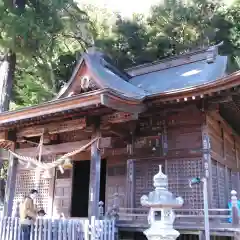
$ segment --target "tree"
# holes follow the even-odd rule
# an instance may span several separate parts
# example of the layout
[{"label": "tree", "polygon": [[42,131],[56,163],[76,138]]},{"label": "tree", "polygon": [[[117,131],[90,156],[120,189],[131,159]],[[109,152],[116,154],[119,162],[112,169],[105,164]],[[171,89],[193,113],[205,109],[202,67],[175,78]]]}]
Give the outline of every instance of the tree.
[{"label": "tree", "polygon": [[143,16],[137,15],[134,16],[133,20],[126,20],[122,19],[120,15],[118,15],[115,24],[112,28],[112,33],[107,37],[102,38],[98,37],[96,40],[96,46],[97,46],[110,55],[117,65],[121,68],[130,67],[128,66],[144,63],[149,61],[148,52],[147,50],[148,48],[149,37],[147,31],[146,25]]},{"label": "tree", "polygon": [[57,91],[58,83],[55,74],[53,63],[57,60],[60,55],[76,49],[82,51],[89,43],[85,40],[83,32],[84,29],[82,25],[87,25],[89,21],[88,17],[85,12],[79,9],[76,4],[69,0],[60,1],[54,0],[34,1],[36,0],[22,1],[18,0],[13,2],[5,0],[0,0],[0,29],[1,33],[0,40],[0,46],[5,53],[10,52],[16,55],[16,68],[14,65],[16,80],[14,86],[14,101],[19,105],[30,105],[38,103],[42,101],[51,99]]},{"label": "tree", "polygon": [[111,28],[112,32],[106,36],[96,38],[96,45],[112,56],[116,63],[121,68],[126,68],[130,66],[150,62],[170,56],[177,55],[187,52],[196,50],[210,45],[217,44],[223,41],[224,45],[220,49],[221,53],[229,55],[231,66],[230,72],[239,69],[237,62],[240,63],[238,50],[239,28],[239,4],[235,3],[233,6],[227,7],[221,1],[207,0],[193,0],[188,2],[179,0],[166,0],[162,3],[154,6],[153,5],[150,14],[147,18],[134,15],[132,20],[126,20],[118,16],[114,26]]},{"label": "tree", "polygon": [[85,6],[83,11],[69,0],[59,2],[55,0],[46,0],[39,2],[27,1],[24,7],[19,6],[15,9],[5,3],[6,1],[0,0],[0,27],[1,33],[0,46],[5,49],[11,50],[16,53],[16,65],[14,91],[14,101],[17,105],[24,106],[35,104],[51,99],[68,80],[76,63],[77,55],[93,43],[111,56],[115,64],[122,69],[132,66],[161,59],[172,55],[176,55],[224,41],[224,45],[220,49],[223,54],[229,54],[231,61],[230,72],[238,68],[238,58],[239,20],[238,13],[240,4],[236,3],[228,8],[218,1],[204,0],[181,1],[177,0],[166,0],[161,4],[153,6],[149,16],[134,15],[132,19],[123,19],[118,13],[111,13],[105,9],[100,9],[93,6]]},{"label": "tree", "polygon": [[[10,98],[15,103],[14,108],[36,104],[51,99],[57,91],[57,89],[61,84],[60,79],[54,76],[58,74],[57,69],[54,63],[61,55],[70,52],[84,49],[88,43],[86,34],[82,25],[87,25],[89,20],[87,15],[82,11],[70,0],[65,0],[61,1],[55,0],[45,0],[41,1],[35,0],[16,0],[12,1],[6,0],[0,0],[0,50],[3,56],[0,76],[1,80],[0,89],[1,93],[0,104],[0,112],[5,111],[9,109]],[[5,173],[8,166],[5,161],[1,166],[0,193],[0,199],[3,200],[6,175]]]}]

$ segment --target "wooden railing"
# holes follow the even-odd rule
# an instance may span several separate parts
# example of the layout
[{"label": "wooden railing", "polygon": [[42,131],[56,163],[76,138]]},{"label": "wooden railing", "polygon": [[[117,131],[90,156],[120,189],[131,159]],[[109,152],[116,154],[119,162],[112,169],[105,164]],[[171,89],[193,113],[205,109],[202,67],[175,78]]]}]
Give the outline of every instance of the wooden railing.
[{"label": "wooden railing", "polygon": [[[85,219],[37,219],[36,223],[31,228],[31,240],[87,240],[91,239],[106,240],[114,240],[115,234],[115,220],[95,220],[90,222]],[[19,218],[14,218],[7,217],[0,219],[0,240],[21,240],[21,228]]]},{"label": "wooden railing", "polygon": [[[136,227],[143,228],[147,227],[148,223],[148,217],[149,209],[143,208],[121,208],[119,205],[119,194],[115,193],[113,196],[113,206],[106,211],[106,215],[109,217],[115,218],[117,221],[116,225],[119,227],[123,226],[126,227]],[[208,212],[209,218],[208,218],[211,229],[227,228],[232,229],[240,228],[239,219],[240,221],[239,213],[240,211],[238,205],[237,193],[234,189],[231,192],[231,209],[209,209]],[[186,209],[185,207],[175,210],[176,217],[175,224],[178,227],[188,228],[193,228],[197,229],[204,228],[204,209]]]},{"label": "wooden railing", "polygon": [[[239,222],[239,218],[238,213],[236,214],[235,210],[231,209],[209,209],[209,221],[212,227],[221,227],[225,226],[231,228],[240,228]],[[204,213],[203,209],[176,209],[175,212],[176,216],[175,225],[178,226],[197,226],[199,227],[204,225]],[[142,226],[149,224],[147,221],[148,217],[149,209],[141,208],[119,208],[117,214],[117,218],[119,223],[132,224],[130,223],[137,224],[142,224]]]}]

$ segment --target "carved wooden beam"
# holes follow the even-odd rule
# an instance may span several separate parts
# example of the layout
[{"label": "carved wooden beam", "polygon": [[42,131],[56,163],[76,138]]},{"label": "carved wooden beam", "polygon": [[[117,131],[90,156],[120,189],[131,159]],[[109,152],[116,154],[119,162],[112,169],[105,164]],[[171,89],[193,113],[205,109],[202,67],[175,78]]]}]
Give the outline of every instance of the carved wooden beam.
[{"label": "carved wooden beam", "polygon": [[17,138],[29,137],[40,136],[44,133],[43,132],[47,130],[47,131],[49,134],[53,134],[65,132],[82,129],[86,127],[86,119],[84,118],[79,118],[81,119],[70,120],[58,122],[53,122],[48,124],[40,125],[36,125],[31,127],[27,127],[19,130],[17,134]]},{"label": "carved wooden beam", "polygon": [[138,114],[136,113],[117,112],[115,113],[106,115],[102,117],[102,120],[101,118],[103,124],[108,123],[114,124],[115,123],[129,122],[130,121],[137,120],[138,118]]},{"label": "carved wooden beam", "polygon": [[[73,151],[82,147],[88,143],[89,143],[90,140],[82,140],[84,141],[71,142],[58,144],[52,145],[45,145],[43,146],[42,155],[55,155],[59,154],[66,153]],[[15,149],[16,153],[17,153],[24,156],[34,157],[38,155],[36,147],[33,147],[29,148]],[[102,149],[107,148],[111,148],[112,144],[112,138],[101,138],[99,147]]]}]

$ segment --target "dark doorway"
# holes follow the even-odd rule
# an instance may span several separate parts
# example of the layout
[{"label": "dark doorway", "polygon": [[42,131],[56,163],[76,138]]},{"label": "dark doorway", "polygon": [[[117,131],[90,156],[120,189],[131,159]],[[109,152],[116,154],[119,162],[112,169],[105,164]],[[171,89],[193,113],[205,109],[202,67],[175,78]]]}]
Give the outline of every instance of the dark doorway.
[{"label": "dark doorway", "polygon": [[[71,216],[74,217],[87,217],[88,215],[88,208],[89,188],[90,166],[90,162],[91,161],[88,160],[84,161],[75,161],[74,164],[73,172],[72,193],[72,197]],[[101,163],[101,169],[100,190],[100,201],[106,202],[105,201],[105,197],[106,175],[106,160],[102,160]]]}]

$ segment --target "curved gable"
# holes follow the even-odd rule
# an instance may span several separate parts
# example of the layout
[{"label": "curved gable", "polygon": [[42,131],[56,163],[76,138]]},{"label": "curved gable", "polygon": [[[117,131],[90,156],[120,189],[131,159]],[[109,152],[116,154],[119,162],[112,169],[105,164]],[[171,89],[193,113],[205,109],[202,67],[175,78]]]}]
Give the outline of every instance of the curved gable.
[{"label": "curved gable", "polygon": [[110,64],[104,59],[102,54],[98,52],[89,52],[84,54],[83,54],[76,67],[74,71],[72,76],[69,81],[61,90],[57,96],[59,98],[67,97],[83,93],[100,89],[105,89],[107,88],[123,96],[128,97],[140,99],[144,98],[146,95],[145,91],[135,86],[128,82],[129,76]]}]

